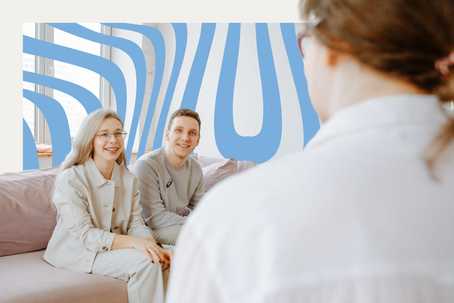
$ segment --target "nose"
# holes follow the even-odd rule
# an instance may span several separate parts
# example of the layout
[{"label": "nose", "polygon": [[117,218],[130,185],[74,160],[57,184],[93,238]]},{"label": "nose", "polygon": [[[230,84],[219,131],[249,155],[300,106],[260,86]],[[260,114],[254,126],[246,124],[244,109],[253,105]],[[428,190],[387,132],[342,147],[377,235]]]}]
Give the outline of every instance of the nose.
[{"label": "nose", "polygon": [[190,136],[189,133],[183,133],[182,138],[184,141],[189,141],[190,140]]},{"label": "nose", "polygon": [[120,138],[116,138],[118,137],[113,133],[111,133],[110,135],[109,133],[108,142],[113,142],[115,143],[120,140]]}]

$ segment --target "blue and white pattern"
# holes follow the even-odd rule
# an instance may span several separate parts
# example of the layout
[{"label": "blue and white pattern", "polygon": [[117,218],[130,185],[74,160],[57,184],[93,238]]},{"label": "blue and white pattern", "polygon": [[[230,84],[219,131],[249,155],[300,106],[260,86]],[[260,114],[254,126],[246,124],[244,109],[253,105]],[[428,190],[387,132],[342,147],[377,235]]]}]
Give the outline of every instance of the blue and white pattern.
[{"label": "blue and white pattern", "polygon": [[[77,66],[97,74],[110,84],[115,102],[115,109],[124,121],[129,134],[125,145],[128,159],[134,151],[139,156],[162,145],[166,123],[171,112],[182,107],[194,109],[202,115],[202,137],[198,153],[261,163],[279,155],[300,149],[312,138],[319,128],[319,121],[308,97],[302,58],[296,44],[295,23],[220,24],[215,23],[189,24],[185,23],[155,24],[103,23],[113,31],[119,31],[141,36],[142,43],[116,35],[106,35],[76,23],[49,23],[52,28],[122,52],[127,55],[134,69],[133,77],[112,60],[79,50],[76,45],[69,47],[23,35],[23,52],[29,54]],[[58,100],[28,89],[23,89],[24,98],[35,105],[48,123],[53,148],[52,165],[57,167],[69,152],[71,145],[71,136],[68,122],[71,112],[66,112]],[[81,84],[29,71],[23,71],[23,81],[43,86],[65,93],[79,102],[87,114],[103,106],[102,101]],[[30,125],[23,120],[23,169],[39,169],[35,144]],[[143,48],[146,42],[152,46],[153,61]]]}]

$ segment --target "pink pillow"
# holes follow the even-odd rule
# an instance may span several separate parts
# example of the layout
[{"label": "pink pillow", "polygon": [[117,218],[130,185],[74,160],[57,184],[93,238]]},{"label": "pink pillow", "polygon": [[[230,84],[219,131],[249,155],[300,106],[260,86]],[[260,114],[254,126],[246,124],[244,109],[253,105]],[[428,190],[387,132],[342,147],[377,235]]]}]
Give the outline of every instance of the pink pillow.
[{"label": "pink pillow", "polygon": [[56,211],[51,200],[54,182],[57,171],[56,169],[43,171],[32,171],[17,173],[0,175],[0,256],[22,253],[42,249],[46,247],[56,223]]},{"label": "pink pillow", "polygon": [[228,177],[236,174],[251,167],[255,166],[255,162],[245,161],[240,161],[232,159],[224,159],[219,161],[212,163],[202,168],[204,181],[205,193],[214,186],[214,185]]}]

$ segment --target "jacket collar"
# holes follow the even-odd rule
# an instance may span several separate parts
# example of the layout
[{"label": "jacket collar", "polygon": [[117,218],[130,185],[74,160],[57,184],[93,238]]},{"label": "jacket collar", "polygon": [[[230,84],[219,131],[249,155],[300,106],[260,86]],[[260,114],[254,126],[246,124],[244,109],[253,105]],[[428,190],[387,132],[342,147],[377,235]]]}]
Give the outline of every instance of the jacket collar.
[{"label": "jacket collar", "polygon": [[311,149],[339,136],[352,134],[366,130],[376,128],[403,125],[428,125],[428,127],[433,127],[439,125],[446,119],[439,105],[436,97],[432,95],[396,95],[370,99],[366,101],[350,106],[339,111],[325,123],[322,126],[317,134],[310,142],[307,147]]},{"label": "jacket collar", "polygon": [[94,160],[90,158],[86,163],[85,165],[88,172],[88,176],[90,179],[92,184],[97,187],[100,187],[110,182],[114,182],[115,186],[119,186],[119,182],[121,178],[121,167],[115,162],[112,174],[112,176],[111,180],[108,180],[104,178],[104,177],[96,166]]}]

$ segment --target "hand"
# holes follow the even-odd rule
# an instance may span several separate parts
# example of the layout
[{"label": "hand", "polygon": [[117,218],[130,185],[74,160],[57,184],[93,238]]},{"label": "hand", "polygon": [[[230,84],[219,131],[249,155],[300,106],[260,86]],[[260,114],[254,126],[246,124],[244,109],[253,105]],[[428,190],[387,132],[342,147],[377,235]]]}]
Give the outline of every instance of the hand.
[{"label": "hand", "polygon": [[184,217],[189,215],[191,211],[191,209],[187,207],[182,207],[180,208],[176,208],[176,213],[179,215]]},{"label": "hand", "polygon": [[149,256],[152,262],[158,264],[160,261],[160,252],[161,248],[158,245],[153,238],[142,238],[134,237],[133,247],[142,251],[148,256]]},{"label": "hand", "polygon": [[172,255],[170,251],[162,248],[160,248],[161,252],[160,258],[161,256],[161,260],[160,262],[163,270],[166,270],[170,268],[171,261],[172,257]]},{"label": "hand", "polygon": [[157,264],[161,264],[163,270],[169,269],[171,260],[171,256],[170,252],[160,247],[153,238],[135,238],[134,244],[134,248],[144,251],[150,258],[153,263]]}]

